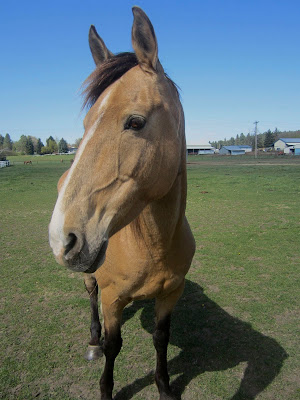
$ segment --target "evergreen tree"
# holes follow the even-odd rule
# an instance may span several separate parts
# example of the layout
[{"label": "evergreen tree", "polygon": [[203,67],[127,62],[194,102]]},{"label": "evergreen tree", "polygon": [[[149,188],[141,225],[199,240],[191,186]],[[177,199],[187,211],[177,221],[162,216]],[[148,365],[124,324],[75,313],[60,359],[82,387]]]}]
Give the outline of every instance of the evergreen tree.
[{"label": "evergreen tree", "polygon": [[255,135],[253,135],[249,134],[250,138],[250,144],[248,144],[252,147],[252,151],[254,151],[255,147]]},{"label": "evergreen tree", "polygon": [[50,154],[58,152],[58,146],[56,142],[52,136],[50,136],[46,141],[47,145],[41,150],[43,154]]},{"label": "evergreen tree", "polygon": [[224,140],[220,140],[218,143],[219,148],[218,146],[219,150],[220,149],[224,146],[225,146],[225,144]]},{"label": "evergreen tree", "polygon": [[249,132],[246,137],[245,140],[245,144],[253,147],[253,142],[252,137],[250,133],[251,132]]},{"label": "evergreen tree", "polygon": [[4,138],[0,133],[0,149],[4,148],[3,147]]},{"label": "evergreen tree", "polygon": [[264,142],[264,147],[270,147],[274,144],[275,140],[275,135],[272,133],[270,129],[266,132]]},{"label": "evergreen tree", "polygon": [[41,150],[44,145],[41,140],[42,139],[38,138],[36,146],[36,152],[37,154],[41,154]]},{"label": "evergreen tree", "polygon": [[11,139],[9,134],[7,133],[4,138],[3,145],[3,149],[13,150],[12,149],[12,147],[13,143]]},{"label": "evergreen tree", "polygon": [[69,149],[68,150],[68,145],[66,141],[63,138],[59,141],[58,146],[58,152],[61,153],[67,153]]},{"label": "evergreen tree", "polygon": [[257,136],[257,148],[263,148],[264,146],[263,138],[261,134],[260,134],[258,135]]},{"label": "evergreen tree", "polygon": [[34,150],[34,152],[36,152],[38,139],[37,137],[30,135],[29,134],[28,138],[31,138],[33,144]]},{"label": "evergreen tree", "polygon": [[55,139],[50,135],[48,139],[46,139],[46,146],[50,147],[49,146],[49,144],[51,141],[55,142]]},{"label": "evergreen tree", "polygon": [[26,138],[25,153],[29,155],[33,155],[34,153],[34,149],[33,142],[30,136],[29,136]]},{"label": "evergreen tree", "polygon": [[274,142],[280,138],[280,136],[281,132],[279,131],[277,127],[276,127],[273,133],[274,135]]}]

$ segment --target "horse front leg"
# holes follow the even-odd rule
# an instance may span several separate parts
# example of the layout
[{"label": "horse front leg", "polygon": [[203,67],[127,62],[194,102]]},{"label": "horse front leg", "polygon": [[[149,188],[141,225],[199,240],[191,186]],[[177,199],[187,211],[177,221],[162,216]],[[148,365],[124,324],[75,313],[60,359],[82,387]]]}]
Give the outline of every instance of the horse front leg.
[{"label": "horse front leg", "polygon": [[86,289],[89,294],[91,311],[91,324],[90,328],[91,338],[86,352],[85,357],[88,361],[95,360],[102,356],[102,352],[100,344],[101,332],[101,326],[99,318],[98,303],[98,287],[96,279],[93,274],[84,274],[84,281]]},{"label": "horse front leg", "polygon": [[127,304],[127,302],[122,302],[108,295],[104,290],[101,294],[102,310],[104,321],[104,341],[103,350],[105,357],[105,365],[103,373],[100,380],[100,384],[101,400],[112,400],[112,396],[114,381],[113,373],[115,360],[120,351],[122,346],[121,329],[121,321],[123,309]]},{"label": "horse front leg", "polygon": [[171,391],[169,383],[169,377],[167,365],[167,350],[169,341],[171,316],[172,311],[177,301],[180,297],[184,288],[184,281],[181,286],[166,297],[156,299],[156,305],[155,309],[156,313],[156,323],[155,330],[153,334],[153,341],[156,351],[156,362],[155,381],[159,391],[160,396],[160,400],[175,400],[176,398]]}]

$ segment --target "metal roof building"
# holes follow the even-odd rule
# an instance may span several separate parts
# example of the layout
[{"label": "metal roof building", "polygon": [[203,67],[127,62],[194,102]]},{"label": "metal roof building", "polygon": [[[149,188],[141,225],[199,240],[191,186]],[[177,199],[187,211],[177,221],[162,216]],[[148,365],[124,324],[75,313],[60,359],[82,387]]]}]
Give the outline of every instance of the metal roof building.
[{"label": "metal roof building", "polygon": [[190,155],[214,154],[215,152],[215,148],[209,144],[204,144],[206,145],[187,145],[187,154]]},{"label": "metal roof building", "polygon": [[274,150],[279,151],[285,151],[283,152],[287,154],[289,153],[293,153],[297,155],[299,155],[300,153],[300,138],[279,138],[274,144]]},{"label": "metal roof building", "polygon": [[243,145],[234,145],[230,146],[224,146],[220,149],[219,154],[228,155],[243,155],[247,152],[251,152],[252,151],[252,147],[251,146]]}]

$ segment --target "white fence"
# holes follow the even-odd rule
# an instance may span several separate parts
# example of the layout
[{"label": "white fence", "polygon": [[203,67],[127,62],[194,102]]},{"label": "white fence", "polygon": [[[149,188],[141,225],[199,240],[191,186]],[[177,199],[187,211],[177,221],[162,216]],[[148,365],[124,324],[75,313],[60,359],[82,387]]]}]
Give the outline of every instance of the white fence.
[{"label": "white fence", "polygon": [[10,161],[8,160],[4,161],[0,161],[0,168],[6,167],[10,166]]}]

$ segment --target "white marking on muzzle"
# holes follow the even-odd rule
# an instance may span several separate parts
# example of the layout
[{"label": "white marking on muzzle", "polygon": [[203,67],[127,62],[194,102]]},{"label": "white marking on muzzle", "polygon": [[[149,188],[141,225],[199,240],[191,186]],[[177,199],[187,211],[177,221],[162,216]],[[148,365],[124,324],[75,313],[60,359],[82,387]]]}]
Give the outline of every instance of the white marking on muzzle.
[{"label": "white marking on muzzle", "polygon": [[49,242],[55,256],[58,257],[62,254],[68,242],[68,238],[64,235],[65,210],[63,205],[63,201],[66,190],[71,179],[76,166],[79,162],[82,155],[88,143],[92,138],[101,120],[104,113],[104,109],[107,103],[111,93],[111,88],[101,102],[98,111],[100,115],[86,134],[80,145],[73,164],[60,190],[54,210],[52,216],[49,227]]}]

